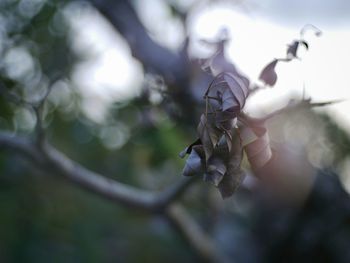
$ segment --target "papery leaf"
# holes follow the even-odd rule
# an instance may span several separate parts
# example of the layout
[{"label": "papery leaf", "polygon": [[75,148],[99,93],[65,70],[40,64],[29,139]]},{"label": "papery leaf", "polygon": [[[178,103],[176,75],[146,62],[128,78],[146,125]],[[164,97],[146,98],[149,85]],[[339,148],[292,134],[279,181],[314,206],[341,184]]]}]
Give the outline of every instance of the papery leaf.
[{"label": "papery leaf", "polygon": [[207,98],[210,105],[210,109],[212,112],[221,111],[222,109],[222,97],[223,93],[227,86],[227,84],[223,81],[221,77],[220,76],[214,78],[206,93],[205,94],[205,98]]},{"label": "papery leaf", "polygon": [[220,129],[229,131],[230,130],[236,125],[237,121],[237,112],[239,112],[239,109],[235,107],[233,111],[225,111],[217,112],[215,115],[216,127],[218,127]]},{"label": "papery leaf", "polygon": [[216,57],[215,55],[211,61],[210,67],[213,75],[214,76],[216,76],[223,72],[228,71],[235,70],[234,66],[226,59],[224,54],[221,50],[217,53]]},{"label": "papery leaf", "polygon": [[302,41],[301,39],[300,44],[303,44],[307,51],[309,48],[309,46],[307,42],[303,40]]},{"label": "papery leaf", "polygon": [[240,130],[240,136],[242,143],[243,147],[253,142],[258,139],[257,135],[255,134],[251,128],[247,126],[243,126]]},{"label": "papery leaf", "polygon": [[236,190],[244,179],[244,174],[241,168],[241,164],[243,157],[243,151],[239,136],[236,136],[232,143],[232,150],[229,155],[229,158],[227,164],[227,170],[224,176],[218,186],[218,188],[223,198],[230,197]]},{"label": "papery leaf", "polygon": [[185,166],[182,173],[185,176],[192,176],[196,174],[200,173],[204,170],[204,166],[202,160],[204,160],[204,154],[203,147],[200,145],[195,145],[197,146],[193,146],[189,156],[186,161]]},{"label": "papery leaf", "polygon": [[272,153],[270,145],[266,143],[266,141],[265,137],[261,137],[256,141],[246,147],[246,150],[249,162],[253,168],[254,169],[258,169],[264,166],[271,158],[272,157]]},{"label": "papery leaf", "polygon": [[294,40],[289,46],[288,44],[287,53],[287,58],[293,59],[294,58],[298,58],[298,56],[297,55],[300,44],[304,45],[304,46],[308,51],[309,47],[309,46],[307,42],[303,40]]},{"label": "papery leaf", "polygon": [[243,171],[239,169],[240,170],[236,170],[233,172],[227,172],[219,183],[218,188],[222,197],[224,199],[229,197],[233,195],[237,189],[241,184],[245,176],[244,172]]},{"label": "papery leaf", "polygon": [[248,96],[249,89],[245,82],[244,82],[242,78],[234,74],[226,73],[224,76],[224,78],[228,85],[230,89],[234,95],[237,101],[239,102],[241,110],[243,108],[246,100],[247,94]]},{"label": "papery leaf", "polygon": [[293,58],[297,58],[297,54],[298,48],[300,43],[299,40],[297,40],[293,41],[289,46],[288,44],[287,53],[287,57]]},{"label": "papery leaf", "polygon": [[217,50],[212,56],[205,60],[202,64],[202,69],[214,76],[218,76],[220,74],[224,72],[237,72],[237,70],[233,64],[229,62],[229,60],[225,57],[224,50],[224,42],[219,42],[221,43],[217,43]]},{"label": "papery leaf", "polygon": [[225,142],[228,148],[228,152],[231,152],[232,147],[232,143],[233,139],[231,134],[230,131],[225,131]]},{"label": "papery leaf", "polygon": [[222,134],[222,133],[219,129],[215,127],[215,123],[212,117],[208,121],[208,117],[204,114],[202,114],[200,120],[200,122],[197,128],[198,133],[201,141],[203,145],[203,147],[205,154],[205,159],[208,160],[212,153],[214,148],[218,142]]},{"label": "papery leaf", "polygon": [[197,140],[184,149],[183,151],[179,153],[180,158],[183,158],[187,155],[185,154],[190,154],[192,150],[192,148],[193,146],[202,144],[200,139],[197,139]]},{"label": "papery leaf", "polygon": [[222,96],[222,111],[228,111],[235,112],[239,113],[239,112],[241,108],[240,102],[236,99],[236,97],[232,91],[228,88],[226,88],[223,93]]},{"label": "papery leaf", "polygon": [[205,96],[209,101],[212,112],[221,111],[230,111],[235,112],[238,114],[244,106],[249,90],[248,86],[249,84],[249,80],[238,73],[225,72],[215,77],[205,94]]},{"label": "papery leaf", "polygon": [[244,93],[245,91],[245,96],[247,97],[249,92],[249,88],[250,82],[248,78],[242,75],[240,75],[240,79],[243,83],[245,85],[243,85],[245,88]]},{"label": "papery leaf", "polygon": [[198,62],[202,70],[208,74],[212,75],[211,74],[210,61],[210,59],[199,59]]},{"label": "papery leaf", "polygon": [[208,160],[207,169],[207,170],[204,176],[204,180],[212,183],[216,186],[220,183],[224,176],[224,173],[225,175],[227,169],[223,159],[221,158],[211,158]]},{"label": "papery leaf", "polygon": [[265,66],[260,75],[259,78],[262,81],[267,85],[272,86],[274,86],[277,80],[277,75],[275,71],[275,68],[277,64],[278,60],[276,59],[274,59],[274,60]]}]

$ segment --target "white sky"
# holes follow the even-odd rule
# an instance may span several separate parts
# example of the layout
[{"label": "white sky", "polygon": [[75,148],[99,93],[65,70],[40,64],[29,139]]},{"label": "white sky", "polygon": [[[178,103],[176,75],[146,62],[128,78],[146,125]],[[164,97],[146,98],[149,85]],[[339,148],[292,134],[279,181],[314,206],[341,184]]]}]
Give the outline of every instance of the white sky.
[{"label": "white sky", "polygon": [[[316,37],[310,32],[305,35],[305,39],[309,42],[310,48],[308,52],[301,52],[302,61],[296,60],[290,63],[281,63],[277,65],[278,81],[274,88],[261,92],[250,102],[250,109],[253,114],[259,114],[257,110],[261,112],[266,109],[266,105],[274,104],[275,107],[280,107],[284,102],[282,98],[287,99],[293,94],[299,94],[301,98],[304,86],[307,95],[315,101],[325,101],[350,98],[349,93],[348,77],[350,73],[350,30],[344,28],[338,29],[334,27],[323,31],[322,37]],[[213,38],[222,26],[227,27],[231,33],[231,41],[228,47],[228,55],[237,66],[252,79],[256,79],[264,66],[274,58],[285,56],[286,45],[299,36],[300,27],[294,26],[281,26],[261,18],[256,18],[249,14],[239,13],[224,6],[220,8],[210,8],[201,11],[201,15],[194,18],[192,22],[192,33],[200,38]],[[350,101],[346,101],[326,108],[338,121],[340,125],[350,130]]]},{"label": "white sky", "polygon": [[[293,16],[293,12],[286,14],[285,21],[280,23],[282,14],[281,5],[275,4],[278,16],[274,19],[273,0],[263,2],[271,4],[264,6],[254,3],[248,9],[257,8],[258,12],[239,12],[225,4],[220,7],[210,6],[206,8],[201,7],[193,10],[188,22],[190,35],[193,36],[191,50],[193,56],[200,53],[201,46],[197,42],[202,38],[213,39],[224,25],[230,30],[231,39],[227,51],[230,58],[238,67],[252,79],[256,78],[263,67],[274,58],[284,56],[286,49],[286,45],[299,36],[299,31],[302,26],[313,21],[306,21],[307,13],[303,12],[299,20]],[[137,94],[142,82],[142,73],[140,65],[131,57],[129,49],[121,37],[116,34],[106,21],[89,8],[73,16],[72,23],[76,34],[74,42],[76,49],[93,55],[93,59],[88,60],[78,67],[73,77],[78,85],[83,89],[86,98],[85,109],[87,115],[96,120],[102,118],[105,112],[105,105],[113,101]],[[350,31],[348,26],[341,25],[329,26],[326,20],[322,20],[319,15],[312,18],[321,24],[314,24],[323,31],[323,35],[318,38],[309,33],[304,37],[309,43],[310,51],[301,53],[302,60],[289,63],[282,63],[277,66],[278,80],[275,88],[263,92],[255,97],[250,106],[249,110],[256,114],[257,110],[266,110],[266,105],[276,102],[275,107],[281,106],[282,98],[288,98],[292,93],[301,95],[304,87],[307,94],[315,101],[342,99],[349,99],[348,77],[350,73]],[[172,49],[176,49],[183,39],[181,26],[176,20],[173,24],[169,18],[170,13],[162,2],[158,0],[140,1],[139,7],[141,18],[145,23],[154,38]],[[331,112],[341,126],[345,127],[350,133],[350,102],[347,101],[331,106],[324,109]],[[159,23],[159,19],[154,20],[155,14],[165,22]],[[339,11],[341,17],[336,21],[344,19],[343,12]],[[329,3],[329,1],[322,1],[318,3]],[[288,21],[287,15],[292,16]],[[332,3],[343,2],[338,0]],[[100,107],[100,111],[95,110]]]}]

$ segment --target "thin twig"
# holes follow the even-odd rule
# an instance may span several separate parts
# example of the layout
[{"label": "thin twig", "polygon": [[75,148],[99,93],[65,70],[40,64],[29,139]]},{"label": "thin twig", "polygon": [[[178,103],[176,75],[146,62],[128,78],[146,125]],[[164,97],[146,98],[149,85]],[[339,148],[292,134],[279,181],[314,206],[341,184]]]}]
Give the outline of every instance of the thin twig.
[{"label": "thin twig", "polygon": [[309,100],[301,100],[301,101],[297,103],[293,103],[291,102],[287,105],[266,115],[265,116],[260,118],[256,118],[252,117],[245,113],[241,112],[239,116],[239,120],[244,124],[253,125],[258,125],[262,124],[273,117],[280,114],[293,110],[300,108],[309,108],[326,106],[345,101],[343,100],[338,100],[322,102],[313,103]]}]

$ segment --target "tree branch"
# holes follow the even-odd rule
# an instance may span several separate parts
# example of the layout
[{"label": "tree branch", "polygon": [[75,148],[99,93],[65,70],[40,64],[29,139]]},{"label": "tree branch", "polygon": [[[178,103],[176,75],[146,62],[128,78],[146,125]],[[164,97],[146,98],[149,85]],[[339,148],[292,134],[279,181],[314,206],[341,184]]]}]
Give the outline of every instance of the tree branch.
[{"label": "tree branch", "polygon": [[165,214],[171,223],[178,231],[195,251],[197,252],[200,257],[209,262],[221,263],[224,262],[229,262],[219,251],[212,239],[201,229],[197,222],[195,222],[182,206],[174,204],[170,206],[165,210]]},{"label": "tree branch", "polygon": [[0,132],[0,150],[11,150],[21,155],[33,163],[42,172],[51,173],[65,177],[69,181],[79,186],[97,194],[103,197],[130,208],[136,208],[148,212],[158,213],[159,212],[163,213],[180,232],[189,243],[194,250],[203,258],[211,262],[222,262],[217,250],[213,242],[201,229],[186,212],[181,206],[172,203],[180,197],[196,179],[196,177],[188,178],[184,178],[174,185],[157,194],[150,191],[141,190],[121,183],[89,170],[68,158],[63,154],[50,145],[46,144],[40,147],[36,144],[28,139],[12,135],[8,133]]},{"label": "tree branch", "polygon": [[132,55],[140,61],[148,71],[159,74],[159,75],[163,76],[167,83],[173,83],[177,81],[177,79],[187,75],[185,68],[186,62],[180,55],[172,52],[166,48],[154,42],[150,37],[138,17],[134,9],[129,1],[121,0],[116,1],[110,0],[90,0],[93,6],[99,10],[105,17],[120,33],[127,41],[132,51]]},{"label": "tree branch", "polygon": [[24,157],[37,165],[39,165],[43,162],[41,154],[31,145],[30,141],[24,138],[18,137],[11,134],[10,133],[0,132],[0,150],[4,149],[8,149],[9,150],[14,151],[20,154]]},{"label": "tree branch", "polygon": [[28,139],[2,132],[0,134],[0,149],[8,149],[20,154],[24,157],[32,162],[42,171],[49,173],[53,173],[64,177],[71,182],[77,185],[125,206],[137,208],[149,212],[158,212],[164,209],[171,203],[180,197],[193,182],[193,179],[184,178],[174,185],[158,193],[143,190],[130,186],[121,183],[89,170],[68,158],[62,153],[48,144],[39,147]]},{"label": "tree branch", "polygon": [[191,66],[187,54],[188,38],[183,45],[185,50],[175,53],[153,41],[137,15],[130,1],[122,0],[88,0],[114,27],[125,39],[130,47],[132,54],[144,67],[146,72],[156,74],[162,77],[169,90],[171,97],[176,104],[180,106],[176,111],[167,104],[164,105],[170,116],[175,119],[181,118],[182,122],[192,123],[197,116],[193,110],[193,104],[198,103],[192,92],[197,87],[192,85],[196,85],[191,79]]},{"label": "tree branch", "polygon": [[247,114],[243,112],[240,113],[239,118],[242,122],[247,124],[250,126],[262,125],[263,123],[277,115],[278,115],[291,111],[298,109],[304,108],[305,109],[310,109],[314,107],[321,107],[330,105],[344,101],[342,100],[338,100],[322,102],[312,103],[310,99],[302,99],[304,100],[297,101],[291,100],[287,105],[268,114],[262,117],[258,118],[252,117]]},{"label": "tree branch", "polygon": [[46,161],[46,168],[54,171],[58,174],[63,176],[70,181],[80,186],[98,194],[106,198],[117,202],[126,206],[139,208],[145,210],[152,210],[155,202],[155,195],[150,192],[137,189],[118,182],[114,180],[101,175],[87,169],[75,162],[69,159],[53,147],[46,145],[42,152]]},{"label": "tree branch", "polygon": [[159,194],[156,202],[156,206],[158,210],[162,210],[166,208],[169,205],[180,198],[191,185],[200,177],[196,176],[191,176],[193,177],[182,177],[180,181],[179,181],[175,184],[169,187],[163,191]]}]

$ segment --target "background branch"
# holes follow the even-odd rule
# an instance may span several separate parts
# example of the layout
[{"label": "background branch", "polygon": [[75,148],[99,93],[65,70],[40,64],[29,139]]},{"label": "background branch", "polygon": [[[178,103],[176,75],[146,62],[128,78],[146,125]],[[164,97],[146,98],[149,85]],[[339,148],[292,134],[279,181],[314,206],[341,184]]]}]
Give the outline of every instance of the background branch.
[{"label": "background branch", "polygon": [[11,150],[21,155],[33,163],[42,172],[63,176],[71,182],[103,197],[130,208],[136,208],[148,212],[163,213],[187,241],[200,257],[210,262],[223,262],[222,257],[219,253],[210,237],[206,235],[200,227],[191,217],[184,208],[177,204],[171,204],[181,196],[196,179],[198,177],[183,178],[176,184],[158,194],[150,191],[141,190],[121,183],[96,173],[87,169],[66,157],[66,156],[48,144],[43,145],[40,147],[28,139],[2,132],[0,134],[0,150]]},{"label": "background branch", "polygon": [[128,207],[132,207],[151,212],[157,212],[163,209],[182,195],[194,181],[195,179],[182,178],[182,180],[159,193],[154,193],[150,191],[141,190],[121,183],[109,178],[89,170],[68,158],[62,153],[47,143],[40,148],[28,139],[1,132],[0,135],[0,149],[7,149],[12,150],[33,162],[39,169],[48,173],[53,173],[64,177],[73,183],[77,185],[100,195],[106,198]]},{"label": "background branch", "polygon": [[221,263],[225,262],[229,262],[225,258],[220,252],[213,241],[200,227],[186,211],[182,206],[175,204],[168,207],[166,211],[166,215],[170,222],[178,231],[182,236],[197,253],[200,257],[209,262]]},{"label": "background branch", "polygon": [[245,113],[241,112],[239,116],[239,118],[242,122],[247,124],[250,126],[262,125],[263,123],[277,115],[289,112],[298,109],[307,108],[305,109],[310,109],[314,107],[321,107],[330,105],[344,101],[342,100],[328,101],[324,102],[312,103],[309,99],[305,99],[298,101],[292,100],[285,106],[270,113],[265,115],[265,116],[258,118],[252,117]]},{"label": "background branch", "polygon": [[[128,43],[133,56],[141,62],[146,72],[158,75],[162,77],[171,95],[171,99],[179,106],[178,112],[174,112],[171,108],[167,112],[175,119],[181,119],[182,124],[185,122],[190,123],[197,118],[192,107],[193,103],[198,103],[191,92],[192,79],[191,72],[191,64],[187,55],[188,38],[184,43],[184,49],[179,52],[175,53],[153,41],[145,28],[141,22],[130,1],[118,0],[119,1],[109,0],[89,0],[92,5],[104,16],[125,39]],[[169,107],[166,103],[164,107]]]},{"label": "background branch", "polygon": [[177,79],[187,75],[185,68],[186,62],[181,55],[172,52],[166,48],[154,42],[150,37],[138,17],[134,9],[129,1],[90,0],[94,7],[98,9],[104,16],[116,29],[125,39],[128,43],[132,51],[132,55],[140,61],[146,69],[146,70],[163,76],[167,83],[176,83]]},{"label": "background branch", "polygon": [[193,176],[191,177],[183,177],[175,184],[169,187],[160,193],[158,197],[156,207],[160,210],[164,209],[165,208],[172,203],[180,198],[193,183],[201,177]]}]

